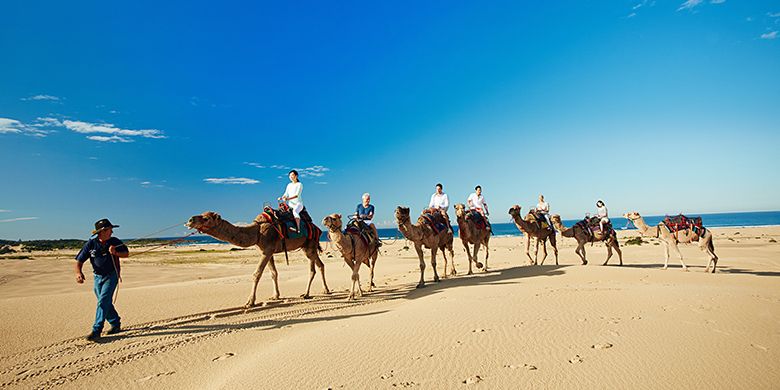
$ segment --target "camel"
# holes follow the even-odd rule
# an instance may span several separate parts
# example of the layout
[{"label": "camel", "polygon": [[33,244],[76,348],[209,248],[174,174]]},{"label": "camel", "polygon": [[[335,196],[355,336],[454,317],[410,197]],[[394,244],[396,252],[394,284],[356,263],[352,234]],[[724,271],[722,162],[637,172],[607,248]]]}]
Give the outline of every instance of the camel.
[{"label": "camel", "polygon": [[253,275],[253,285],[251,293],[245,306],[249,307],[254,306],[256,299],[257,285],[267,264],[270,268],[274,291],[273,300],[281,299],[278,284],[278,274],[273,255],[279,253],[298,249],[302,249],[309,261],[310,273],[306,291],[301,297],[308,299],[310,295],[311,284],[316,273],[315,264],[320,270],[325,294],[331,294],[325,279],[324,265],[318,254],[322,250],[319,244],[320,233],[318,228],[311,240],[305,237],[281,240],[279,234],[271,223],[258,217],[252,224],[245,226],[236,226],[222,219],[220,215],[214,212],[205,212],[205,213],[191,217],[185,226],[199,231],[213,237],[240,247],[245,247],[257,246],[261,254],[261,258]]},{"label": "camel", "polygon": [[[490,231],[486,229],[481,229],[477,228],[476,223],[470,218],[468,218],[468,212],[465,208],[464,204],[459,203],[454,206],[456,211],[457,221],[459,228],[459,235],[469,259],[469,269],[468,274],[472,275],[472,260],[478,269],[483,268],[484,272],[488,272],[487,262],[489,255],[489,247]],[[484,265],[478,261],[477,255],[481,245],[485,247],[486,256]],[[473,258],[470,251],[469,244],[474,245]]]},{"label": "camel", "polygon": [[[508,210],[515,224],[521,232],[523,232],[525,244],[525,250],[531,265],[536,265],[538,257],[539,243],[542,242],[543,256],[539,264],[542,265],[547,256],[546,242],[548,238],[554,251],[556,265],[558,265],[558,251],[556,243],[556,239],[554,230],[547,229],[543,229],[537,224],[533,215],[529,213],[525,220],[521,216],[521,206],[515,205]],[[536,238],[536,249],[534,259],[530,255],[530,241],[531,237]]]},{"label": "camel", "polygon": [[606,265],[612,256],[613,247],[618,254],[621,266],[623,265],[622,260],[622,252],[619,246],[616,233],[613,228],[610,234],[605,238],[601,232],[596,232],[590,235],[579,223],[570,228],[566,228],[562,223],[560,215],[551,215],[551,220],[556,229],[560,232],[563,237],[574,237],[577,241],[578,245],[574,252],[580,256],[583,266],[587,264],[585,249],[585,244],[601,241],[605,241],[607,249],[607,257],[605,261],[602,265]]},{"label": "camel", "polygon": [[342,232],[342,218],[340,214],[332,214],[323,218],[323,224],[328,230],[328,235],[329,239],[341,253],[346,263],[352,271],[352,285],[348,299],[351,300],[355,299],[355,295],[362,296],[363,294],[359,279],[359,270],[362,263],[370,268],[370,283],[368,291],[371,292],[375,286],[374,281],[374,270],[378,255],[378,248],[373,248],[360,237],[359,234],[347,233]]},{"label": "camel", "polygon": [[449,249],[452,259],[450,275],[456,275],[454,262],[453,239],[453,231],[446,229],[437,233],[427,224],[423,220],[422,215],[418,220],[417,224],[411,224],[409,208],[398,206],[395,212],[396,221],[403,236],[414,243],[414,246],[419,258],[420,272],[420,280],[416,288],[421,288],[425,286],[424,275],[425,265],[422,247],[431,248],[431,265],[434,275],[434,281],[438,283],[439,279],[436,267],[436,255],[438,250],[441,250],[445,262],[444,267],[445,272],[444,277],[447,275],[447,258],[445,250]]},{"label": "camel", "polygon": [[683,257],[678,247],[678,243],[691,243],[694,241],[699,241],[699,248],[709,255],[710,259],[704,272],[709,272],[710,266],[712,266],[712,273],[715,273],[718,257],[714,252],[713,235],[709,229],[703,229],[704,233],[700,236],[691,230],[682,230],[675,233],[672,233],[667,226],[662,223],[652,227],[648,226],[638,212],[629,212],[623,216],[631,221],[638,229],[643,236],[654,237],[659,238],[664,245],[665,253],[665,261],[663,269],[667,269],[670,256],[670,248],[673,248],[679,256],[683,271],[688,271],[688,268],[684,262]]}]

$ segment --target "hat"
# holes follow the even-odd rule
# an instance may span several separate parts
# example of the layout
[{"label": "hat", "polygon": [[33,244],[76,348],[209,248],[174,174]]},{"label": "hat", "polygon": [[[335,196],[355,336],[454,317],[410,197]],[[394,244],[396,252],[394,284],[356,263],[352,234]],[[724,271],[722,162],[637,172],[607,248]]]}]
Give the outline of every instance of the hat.
[{"label": "hat", "polygon": [[119,227],[119,225],[113,225],[109,220],[104,218],[96,222],[95,223],[95,230],[92,231],[93,236],[94,235],[101,231],[106,229],[111,228]]}]

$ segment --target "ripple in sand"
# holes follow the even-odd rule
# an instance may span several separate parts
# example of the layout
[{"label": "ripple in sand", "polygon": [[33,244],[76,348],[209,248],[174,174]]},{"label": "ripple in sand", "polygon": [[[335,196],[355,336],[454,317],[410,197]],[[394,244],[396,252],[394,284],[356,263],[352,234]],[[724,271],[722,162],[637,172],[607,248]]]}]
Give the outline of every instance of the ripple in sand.
[{"label": "ripple in sand", "polygon": [[613,347],[613,344],[609,343],[599,343],[591,346],[591,348],[596,349],[607,349]]},{"label": "ripple in sand", "polygon": [[221,361],[229,358],[234,356],[236,354],[232,353],[226,353],[222,355],[214,358],[213,357],[212,361]]},{"label": "ripple in sand", "polygon": [[462,381],[463,384],[469,385],[477,383],[483,380],[480,375],[477,375],[470,377]]}]

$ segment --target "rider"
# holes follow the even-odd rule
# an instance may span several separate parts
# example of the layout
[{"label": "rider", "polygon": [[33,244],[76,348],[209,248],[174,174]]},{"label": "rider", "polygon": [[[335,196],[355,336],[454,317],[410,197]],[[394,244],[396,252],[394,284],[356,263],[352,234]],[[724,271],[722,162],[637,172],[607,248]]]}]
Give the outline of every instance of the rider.
[{"label": "rider", "polygon": [[488,219],[489,213],[486,202],[482,193],[482,189],[480,185],[475,186],[475,192],[469,195],[467,199],[467,203],[470,210],[474,210],[480,213],[483,217],[487,226],[488,230],[492,230],[490,223]]},{"label": "rider", "polygon": [[356,210],[355,219],[369,227],[371,231],[368,235],[371,245],[381,246],[381,242],[379,242],[377,229],[376,228],[372,221],[374,214],[374,206],[370,202],[371,198],[369,193],[364,193],[362,196],[362,202],[356,206]]},{"label": "rider", "polygon": [[448,195],[443,192],[443,187],[441,183],[437,183],[435,187],[436,191],[431,197],[428,208],[433,210],[437,210],[443,215],[446,220],[449,229],[452,230],[449,218],[447,212],[449,205]]},{"label": "rider", "polygon": [[539,196],[539,201],[536,207],[536,212],[544,218],[548,224],[549,228],[552,229],[552,224],[550,220],[549,214],[550,208],[549,204],[544,200],[544,197],[541,193]]},{"label": "rider", "polygon": [[609,223],[608,211],[603,201],[600,198],[596,203],[597,210],[596,215],[599,219],[599,225],[602,233],[604,233],[604,224]]},{"label": "rider", "polygon": [[303,185],[298,181],[298,172],[294,169],[289,172],[288,176],[291,182],[287,184],[286,189],[282,197],[278,198],[278,200],[286,201],[292,211],[295,221],[295,228],[290,227],[290,230],[295,233],[299,233],[300,223],[300,213],[304,208],[302,197],[301,197]]}]

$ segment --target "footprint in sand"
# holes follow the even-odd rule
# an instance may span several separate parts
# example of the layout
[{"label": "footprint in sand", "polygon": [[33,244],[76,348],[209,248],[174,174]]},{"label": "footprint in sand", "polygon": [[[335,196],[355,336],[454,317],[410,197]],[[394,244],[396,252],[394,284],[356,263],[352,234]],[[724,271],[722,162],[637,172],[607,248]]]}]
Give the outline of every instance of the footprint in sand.
[{"label": "footprint in sand", "polygon": [[394,376],[394,372],[393,370],[389,370],[391,371],[387,374],[384,374],[379,377],[383,380],[391,378]]},{"label": "footprint in sand", "polygon": [[568,360],[569,363],[574,364],[582,363],[583,361],[582,357],[578,356],[580,355],[574,355],[576,356]]},{"label": "footprint in sand", "polygon": [[751,342],[751,346],[757,349],[767,352],[768,350],[768,348],[764,346],[757,344],[752,344]]},{"label": "footprint in sand", "polygon": [[591,346],[591,348],[596,349],[608,349],[614,346],[610,343],[599,343]]},{"label": "footprint in sand", "polygon": [[537,367],[533,365],[527,364],[520,365],[516,365],[512,364],[513,365],[504,365],[505,368],[514,369],[525,369],[530,371],[533,370],[537,370]]},{"label": "footprint in sand", "polygon": [[416,386],[420,385],[415,382],[411,381],[406,381],[408,382],[393,383],[392,386],[395,387],[410,387]]},{"label": "footprint in sand", "polygon": [[477,375],[470,377],[462,381],[463,384],[469,385],[477,383],[483,380],[480,375]]},{"label": "footprint in sand", "polygon": [[212,361],[221,361],[229,358],[234,356],[236,354],[232,353],[226,353],[222,355],[214,358],[213,357]]},{"label": "footprint in sand", "polygon": [[135,381],[137,382],[145,382],[158,377],[167,376],[175,374],[175,371],[169,371],[171,372],[166,372],[154,374],[139,379]]},{"label": "footprint in sand", "polygon": [[480,329],[476,329],[472,330],[472,333],[482,333],[486,332],[486,329],[478,328]]}]

